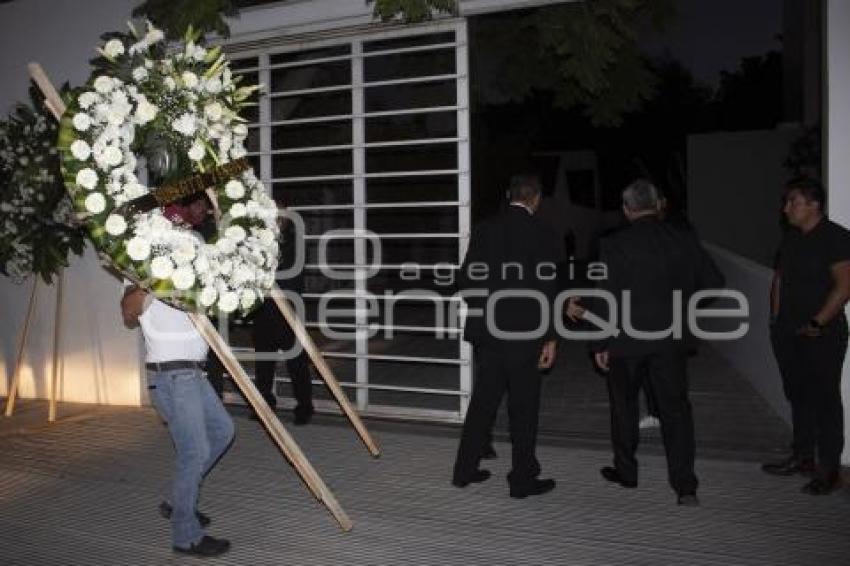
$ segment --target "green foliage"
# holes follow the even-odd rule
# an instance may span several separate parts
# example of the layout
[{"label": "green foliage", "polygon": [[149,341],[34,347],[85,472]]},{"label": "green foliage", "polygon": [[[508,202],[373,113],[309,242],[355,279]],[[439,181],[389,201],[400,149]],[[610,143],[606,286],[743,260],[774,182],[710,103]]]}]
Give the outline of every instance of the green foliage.
[{"label": "green foliage", "polygon": [[68,265],[69,252],[82,253],[84,243],[82,231],[75,225],[70,200],[63,186],[55,146],[57,127],[55,119],[45,110],[42,97],[31,88],[32,106],[19,104],[7,118],[0,121],[0,272],[19,283],[31,274],[39,274],[48,285],[55,274]]},{"label": "green foliage", "polygon": [[639,30],[661,26],[673,14],[674,0],[594,0],[546,7],[519,15],[507,14],[482,19],[473,32],[477,41],[473,48],[473,82],[477,87],[476,100],[483,104],[500,104],[523,101],[536,91],[553,92],[555,104],[562,108],[581,107],[596,126],[618,126],[624,115],[638,109],[654,92],[655,78],[638,47]]},{"label": "green foliage", "polygon": [[399,20],[405,23],[417,23],[430,20],[436,14],[443,14],[458,15],[458,5],[457,0],[366,0],[370,4],[374,3],[373,13],[375,17],[385,21]]},{"label": "green foliage", "polygon": [[225,18],[236,16],[238,12],[236,4],[230,0],[146,0],[132,11],[132,17],[143,17],[149,19],[157,27],[165,32],[166,37],[170,40],[178,40],[182,38],[186,29],[192,26],[203,34],[214,32],[224,37],[228,37],[230,31]]}]

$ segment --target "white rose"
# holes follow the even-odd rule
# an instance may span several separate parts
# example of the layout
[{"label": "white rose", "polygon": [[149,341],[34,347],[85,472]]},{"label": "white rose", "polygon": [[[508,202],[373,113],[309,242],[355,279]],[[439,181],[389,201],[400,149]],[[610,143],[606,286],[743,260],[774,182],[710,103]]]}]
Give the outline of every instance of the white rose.
[{"label": "white rose", "polygon": [[172,122],[172,128],[176,131],[188,137],[193,136],[197,128],[194,116],[187,113],[182,115]]},{"label": "white rose", "polygon": [[73,118],[73,124],[75,128],[79,131],[87,131],[91,126],[91,119],[89,115],[84,113],[77,113]]},{"label": "white rose", "polygon": [[83,140],[75,140],[70,147],[71,152],[75,159],[81,161],[85,161],[90,157],[91,153],[91,148],[87,142]]},{"label": "white rose", "polygon": [[188,242],[182,242],[171,252],[171,257],[178,266],[180,266],[190,263],[195,257],[195,251],[193,246]]},{"label": "white rose", "polygon": [[77,173],[76,178],[76,184],[86,189],[90,190],[94,189],[98,182],[98,176],[96,172],[89,168],[84,168]]},{"label": "white rose", "polygon": [[176,84],[175,80],[171,77],[167,77],[164,79],[164,83],[166,87],[169,91],[172,91],[176,89]]},{"label": "white rose", "polygon": [[221,105],[217,101],[212,103],[208,104],[204,107],[204,113],[207,118],[212,121],[217,121],[221,118],[223,110]]},{"label": "white rose", "polygon": [[113,236],[118,236],[126,232],[127,224],[123,217],[112,213],[107,219],[105,223],[105,228],[108,233]]},{"label": "white rose", "polygon": [[240,305],[243,310],[249,310],[255,302],[257,298],[256,293],[252,290],[249,289],[242,291],[240,299]]},{"label": "white rose", "polygon": [[93,84],[96,91],[102,94],[105,94],[111,91],[113,87],[113,81],[110,77],[104,76],[98,76],[95,80]]},{"label": "white rose", "polygon": [[228,227],[225,231],[225,237],[232,240],[237,243],[243,241],[246,236],[246,232],[241,226],[235,225]]},{"label": "white rose", "polygon": [[217,297],[217,291],[212,287],[207,286],[203,288],[199,296],[199,301],[203,307],[207,307],[211,306],[215,301]]},{"label": "white rose", "polygon": [[245,138],[243,137],[247,137],[248,131],[248,127],[244,124],[240,123],[236,125],[232,129],[234,136]]},{"label": "white rose", "polygon": [[185,290],[191,288],[194,284],[195,280],[195,276],[191,268],[187,266],[176,268],[171,276],[171,279],[176,289],[181,290]]},{"label": "white rose", "polygon": [[198,84],[198,77],[193,73],[189,71],[184,71],[181,76],[181,80],[187,88],[191,89],[195,88]]},{"label": "white rose", "polygon": [[174,271],[174,264],[169,258],[162,256],[156,256],[151,262],[151,274],[158,279],[166,279],[170,277]]},{"label": "white rose", "polygon": [[234,271],[233,275],[233,279],[237,284],[241,285],[253,279],[253,271],[246,265],[242,264],[237,267]]},{"label": "white rose", "polygon": [[237,202],[231,207],[229,211],[229,215],[233,218],[239,218],[244,217],[247,213],[247,208],[243,203]]},{"label": "white rose", "polygon": [[233,200],[237,200],[242,198],[245,194],[245,190],[244,186],[240,181],[236,180],[231,180],[226,183],[225,188],[225,192],[228,197]]},{"label": "white rose", "polygon": [[212,94],[218,94],[222,89],[222,84],[220,79],[215,77],[208,80],[204,82],[204,87],[206,91]]},{"label": "white rose", "polygon": [[218,303],[218,306],[221,311],[226,313],[233,312],[238,305],[238,296],[236,292],[231,291],[227,291],[222,293]]},{"label": "white rose", "polygon": [[91,193],[86,197],[85,202],[85,208],[93,214],[100,214],[105,209],[106,203],[105,197],[99,193]]},{"label": "white rose", "polygon": [[203,62],[207,54],[207,52],[203,47],[199,46],[195,46],[192,53],[192,57],[195,61],[199,62]]},{"label": "white rose", "polygon": [[230,150],[230,156],[234,159],[239,159],[247,155],[247,150],[240,144],[235,144]]},{"label": "white rose", "polygon": [[124,53],[125,51],[123,43],[118,39],[110,39],[104,46],[103,50],[105,54],[108,58],[113,59],[118,56]]},{"label": "white rose", "polygon": [[274,233],[270,230],[265,228],[258,231],[258,236],[263,245],[269,246],[275,241],[275,237]]},{"label": "white rose", "polygon": [[82,93],[78,99],[78,102],[81,108],[86,109],[96,103],[99,97],[93,92],[88,91],[83,93]]},{"label": "white rose", "polygon": [[150,122],[155,118],[158,111],[158,107],[151,103],[145,98],[141,98],[136,109],[135,115],[140,124],[144,124]]},{"label": "white rose", "polygon": [[235,250],[236,245],[234,241],[227,237],[223,237],[218,240],[215,245],[221,253],[226,254],[232,254]]},{"label": "white rose", "polygon": [[132,76],[135,82],[140,83],[144,81],[148,78],[149,74],[147,69],[143,65],[135,68],[132,72]]},{"label": "white rose", "polygon": [[194,265],[195,270],[200,274],[205,274],[209,271],[210,267],[209,261],[206,255],[201,255],[195,260]]},{"label": "white rose", "polygon": [[149,45],[162,41],[164,38],[164,34],[161,30],[156,28],[150,27],[143,40]]},{"label": "white rose", "polygon": [[233,268],[233,262],[229,259],[221,262],[218,266],[219,271],[221,274],[226,276],[230,274]]},{"label": "white rose", "polygon": [[106,147],[103,151],[102,156],[103,161],[109,166],[114,167],[120,164],[123,159],[123,155],[120,149],[115,146],[111,145]]},{"label": "white rose", "polygon": [[205,149],[203,145],[200,141],[196,139],[189,150],[188,153],[189,158],[194,161],[201,161],[205,154]]},{"label": "white rose", "polygon": [[149,256],[151,249],[150,242],[146,239],[137,236],[129,240],[126,244],[126,249],[129,257],[135,261],[143,261]]}]

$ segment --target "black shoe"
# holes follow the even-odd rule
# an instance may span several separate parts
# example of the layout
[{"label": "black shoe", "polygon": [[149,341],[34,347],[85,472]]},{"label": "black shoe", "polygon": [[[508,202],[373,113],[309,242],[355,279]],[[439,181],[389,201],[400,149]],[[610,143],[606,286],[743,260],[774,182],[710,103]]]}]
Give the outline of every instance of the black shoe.
[{"label": "black shoe", "polygon": [[[168,502],[164,501],[159,505],[159,511],[161,516],[166,519],[170,519],[173,511],[172,506]],[[206,515],[196,510],[196,516],[198,520],[200,525],[205,528],[211,524],[211,519]]]},{"label": "black shoe", "polygon": [[470,477],[463,479],[456,478],[452,480],[452,485],[459,488],[463,488],[472,483],[481,483],[487,480],[491,477],[490,471],[483,469],[478,469]]},{"label": "black shoe", "polygon": [[687,506],[694,507],[700,505],[700,501],[695,493],[682,493],[677,496],[677,504],[683,506]]},{"label": "black shoe", "polygon": [[488,460],[492,460],[499,458],[492,444],[487,444],[482,452],[481,459]]},{"label": "black shoe", "polygon": [[544,494],[554,489],[556,484],[554,479],[546,479],[542,480],[538,479],[534,479],[530,486],[518,487],[511,486],[510,491],[510,497],[515,498],[524,498],[530,496]]},{"label": "black shoe", "polygon": [[193,543],[189,548],[172,547],[174,551],[180,553],[188,554],[201,557],[213,557],[221,555],[229,551],[230,547],[230,541],[223,539],[219,539],[206,535],[197,543]]},{"label": "black shoe", "polygon": [[607,466],[600,469],[600,473],[604,479],[613,483],[617,483],[626,488],[637,488],[637,481],[633,480],[625,480],[617,469],[611,466]]},{"label": "black shoe", "polygon": [[802,487],[801,492],[811,495],[828,495],[837,490],[841,487],[841,482],[837,474],[825,478],[821,477],[816,477]]},{"label": "black shoe", "polygon": [[770,463],[766,463],[761,466],[762,471],[768,474],[778,476],[790,476],[798,474],[805,475],[810,475],[814,473],[815,469],[815,464],[813,458],[801,458],[793,455],[781,461]]},{"label": "black shoe", "polygon": [[294,410],[294,425],[305,425],[309,423],[314,413],[314,409],[312,406],[305,409],[298,405]]}]

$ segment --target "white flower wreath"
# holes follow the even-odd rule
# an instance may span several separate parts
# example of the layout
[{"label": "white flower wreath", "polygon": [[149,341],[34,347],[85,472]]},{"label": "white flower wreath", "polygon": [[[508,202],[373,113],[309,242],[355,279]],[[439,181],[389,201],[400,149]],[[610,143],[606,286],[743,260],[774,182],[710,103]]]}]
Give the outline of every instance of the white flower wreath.
[{"label": "white flower wreath", "polygon": [[15,283],[22,283],[31,273],[39,274],[47,283],[68,264],[69,252],[80,254],[84,247],[83,234],[75,225],[71,201],[63,187],[55,147],[57,127],[54,119],[46,114],[41,100],[33,97],[33,108],[20,103],[8,118],[0,121],[0,273],[10,276]]},{"label": "white flower wreath", "polygon": [[[76,91],[62,120],[58,142],[66,185],[79,215],[85,219],[93,243],[121,270],[173,304],[185,309],[198,308],[209,314],[251,311],[273,285],[278,253],[277,207],[251,169],[235,172],[226,168],[246,156],[244,144],[249,132],[238,112],[257,87],[238,86],[219,47],[208,50],[196,43],[198,35],[190,29],[179,48],[166,52],[162,32],[149,25],[144,37],[132,30],[135,41],[113,37],[101,48],[104,72],[96,71],[86,86]],[[138,171],[141,156],[146,158],[149,170],[156,161],[167,185],[198,188],[200,174],[211,174],[217,199],[222,215],[218,233],[207,242],[186,227],[168,219],[159,207],[145,211],[128,204],[156,192],[141,181]]]}]

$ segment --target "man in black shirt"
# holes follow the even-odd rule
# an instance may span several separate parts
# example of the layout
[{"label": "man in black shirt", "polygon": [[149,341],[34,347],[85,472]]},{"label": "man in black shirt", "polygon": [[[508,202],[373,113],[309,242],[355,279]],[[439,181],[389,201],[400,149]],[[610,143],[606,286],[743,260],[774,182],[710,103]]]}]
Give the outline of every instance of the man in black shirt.
[{"label": "man in black shirt", "polygon": [[778,254],[771,290],[771,340],[782,377],[784,390],[792,409],[793,443],[791,456],[780,462],[764,464],[762,470],[773,475],[814,474],[814,478],[801,489],[814,495],[829,494],[839,486],[840,457],[843,447],[843,411],[840,388],[843,363],[847,347],[848,329],[844,308],[850,296],[850,232],[824,217],[825,192],[818,182],[808,179],[796,179],[786,186],[784,212],[790,227],[784,236]]}]

